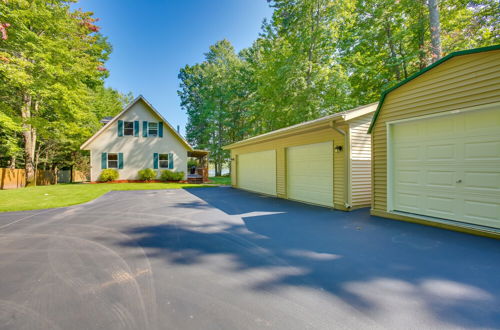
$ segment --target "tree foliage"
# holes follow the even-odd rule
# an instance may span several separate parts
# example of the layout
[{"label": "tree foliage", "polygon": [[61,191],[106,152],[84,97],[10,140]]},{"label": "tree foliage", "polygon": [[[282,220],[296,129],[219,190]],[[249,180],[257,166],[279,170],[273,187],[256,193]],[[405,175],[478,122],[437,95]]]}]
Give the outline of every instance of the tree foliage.
[{"label": "tree foliage", "polygon": [[[274,10],[271,20],[263,22],[261,34],[250,47],[236,53],[229,41],[223,40],[211,46],[202,63],[184,67],[179,74],[181,104],[188,114],[187,138],[193,145],[211,150],[211,160],[215,163],[217,172],[230,156],[220,147],[245,138],[364,104],[377,101],[381,92],[428,65],[432,62],[429,3],[424,0],[268,0],[269,4]],[[500,40],[500,9],[496,0],[439,0],[439,9],[439,37],[443,55],[453,51],[497,44]]]},{"label": "tree foliage", "polygon": [[28,183],[33,182],[34,170],[42,162],[45,167],[69,166],[82,159],[79,149],[80,144],[93,133],[99,125],[99,120],[102,116],[115,114],[121,109],[124,99],[120,93],[103,86],[104,78],[109,74],[104,65],[112,49],[105,37],[101,34],[92,13],[71,9],[69,4],[76,1],[52,0],[10,0],[0,2],[0,22],[6,29],[0,42],[0,119],[2,126],[0,133],[0,144],[5,147],[1,149],[0,159],[4,164],[7,158],[13,166],[22,164],[26,169]]}]

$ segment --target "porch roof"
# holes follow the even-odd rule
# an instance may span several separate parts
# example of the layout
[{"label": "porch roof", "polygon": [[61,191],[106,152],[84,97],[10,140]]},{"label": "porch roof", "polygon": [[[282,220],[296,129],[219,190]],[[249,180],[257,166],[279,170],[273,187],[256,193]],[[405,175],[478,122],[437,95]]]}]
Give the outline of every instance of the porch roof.
[{"label": "porch roof", "polygon": [[209,153],[209,151],[203,150],[194,150],[192,151],[188,151],[188,157],[195,157],[200,158],[208,155]]}]

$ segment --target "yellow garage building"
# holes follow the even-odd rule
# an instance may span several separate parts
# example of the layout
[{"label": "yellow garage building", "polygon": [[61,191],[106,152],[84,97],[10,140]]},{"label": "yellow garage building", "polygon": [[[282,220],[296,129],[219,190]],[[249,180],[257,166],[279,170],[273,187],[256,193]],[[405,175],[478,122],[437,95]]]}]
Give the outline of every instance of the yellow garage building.
[{"label": "yellow garage building", "polygon": [[370,137],[367,133],[373,114],[377,107],[377,103],[338,113],[250,138],[224,147],[231,151],[231,171],[233,187],[278,197],[344,210],[370,206],[371,202],[371,158]]},{"label": "yellow garage building", "polygon": [[488,47],[452,53],[383,93],[369,130],[372,136],[372,160],[373,188],[372,215],[417,222],[469,232],[498,235],[500,227],[500,46]]}]

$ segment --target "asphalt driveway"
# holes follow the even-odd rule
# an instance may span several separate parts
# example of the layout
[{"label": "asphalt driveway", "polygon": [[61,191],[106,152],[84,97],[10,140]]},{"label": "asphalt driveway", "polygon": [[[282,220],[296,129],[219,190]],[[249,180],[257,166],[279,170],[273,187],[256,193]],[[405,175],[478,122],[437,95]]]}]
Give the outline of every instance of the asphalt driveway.
[{"label": "asphalt driveway", "polygon": [[227,188],[198,188],[187,190],[136,191],[112,192],[90,203],[66,208],[0,214],[0,329],[308,329],[341,329],[500,328],[500,241],[402,222],[370,217],[367,209],[346,213],[258,195]]}]

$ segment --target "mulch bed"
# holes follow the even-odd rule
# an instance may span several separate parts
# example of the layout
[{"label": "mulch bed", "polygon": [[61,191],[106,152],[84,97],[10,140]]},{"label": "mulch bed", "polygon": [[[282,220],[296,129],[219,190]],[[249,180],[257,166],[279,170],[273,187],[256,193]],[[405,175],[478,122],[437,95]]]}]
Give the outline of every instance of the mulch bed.
[{"label": "mulch bed", "polygon": [[149,181],[139,180],[114,180],[112,181],[95,181],[89,182],[87,183],[94,184],[100,184],[104,183],[108,184],[119,183],[187,183],[189,182],[184,180],[178,181],[169,181],[153,180]]}]

